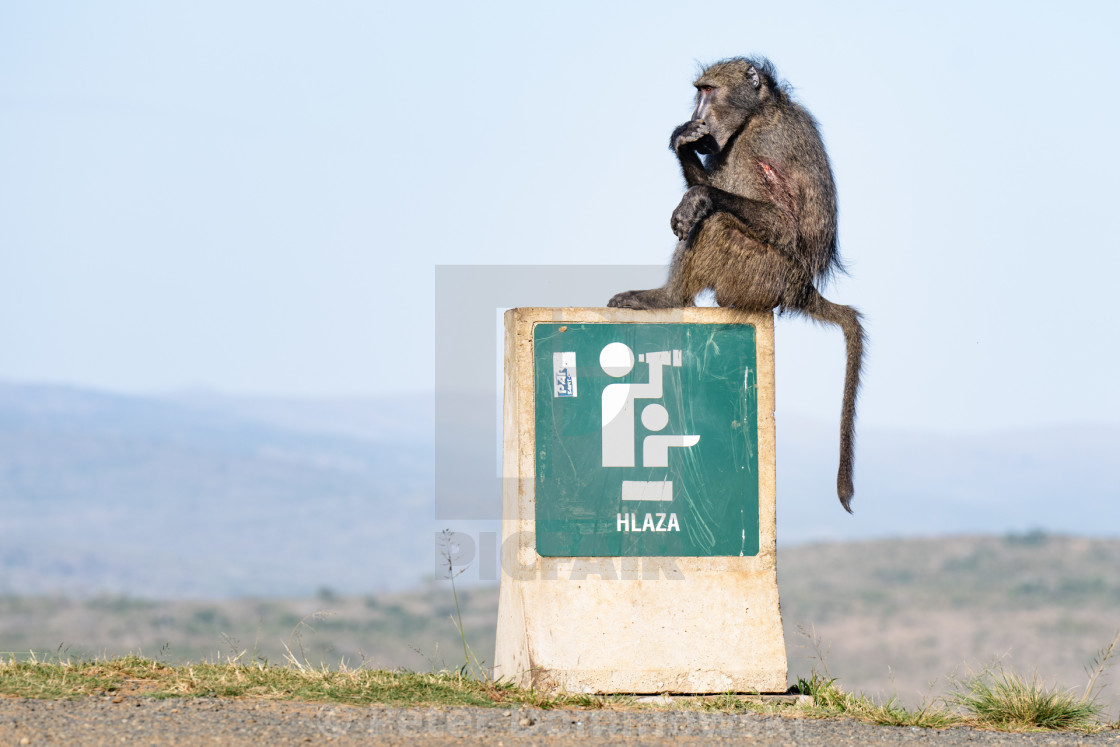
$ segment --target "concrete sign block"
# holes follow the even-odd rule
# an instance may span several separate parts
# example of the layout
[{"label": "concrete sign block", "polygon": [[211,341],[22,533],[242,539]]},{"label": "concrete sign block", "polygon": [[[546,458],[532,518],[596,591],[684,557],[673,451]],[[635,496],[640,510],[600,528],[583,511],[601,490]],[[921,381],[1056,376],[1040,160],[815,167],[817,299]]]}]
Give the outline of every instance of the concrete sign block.
[{"label": "concrete sign block", "polygon": [[783,692],[786,688],[786,659],[776,584],[773,344],[773,316],[707,308],[642,311],[615,309],[522,309],[506,312],[504,439],[503,552],[495,674],[526,686],[582,692],[682,693]]}]

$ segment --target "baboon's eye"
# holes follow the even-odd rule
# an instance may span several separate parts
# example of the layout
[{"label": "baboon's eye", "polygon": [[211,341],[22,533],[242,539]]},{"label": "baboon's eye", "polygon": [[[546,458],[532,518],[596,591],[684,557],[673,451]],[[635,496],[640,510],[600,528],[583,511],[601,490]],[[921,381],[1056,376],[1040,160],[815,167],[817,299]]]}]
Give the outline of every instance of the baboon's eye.
[{"label": "baboon's eye", "polygon": [[699,86],[698,90],[704,93],[710,93],[713,89],[713,87],[709,85],[702,85],[704,86]]}]

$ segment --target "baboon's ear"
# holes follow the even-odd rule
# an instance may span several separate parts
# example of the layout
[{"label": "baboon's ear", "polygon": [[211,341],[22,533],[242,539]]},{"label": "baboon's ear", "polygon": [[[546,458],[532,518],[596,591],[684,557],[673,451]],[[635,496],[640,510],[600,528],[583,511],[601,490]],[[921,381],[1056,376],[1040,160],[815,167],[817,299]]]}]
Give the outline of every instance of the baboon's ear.
[{"label": "baboon's ear", "polygon": [[752,85],[755,89],[759,89],[761,84],[760,77],[756,69],[752,64],[747,68],[746,74]]}]

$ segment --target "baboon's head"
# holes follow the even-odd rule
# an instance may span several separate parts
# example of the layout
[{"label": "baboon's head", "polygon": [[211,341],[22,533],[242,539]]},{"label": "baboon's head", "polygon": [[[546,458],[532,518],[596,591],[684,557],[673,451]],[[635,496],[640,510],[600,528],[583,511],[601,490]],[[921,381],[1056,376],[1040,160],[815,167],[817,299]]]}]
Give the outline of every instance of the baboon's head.
[{"label": "baboon's head", "polygon": [[699,120],[708,125],[710,136],[700,141],[697,150],[707,155],[722,150],[753,114],[774,95],[776,87],[774,70],[770,62],[764,59],[733,58],[715,63],[705,68],[694,82],[697,92],[693,121]]}]

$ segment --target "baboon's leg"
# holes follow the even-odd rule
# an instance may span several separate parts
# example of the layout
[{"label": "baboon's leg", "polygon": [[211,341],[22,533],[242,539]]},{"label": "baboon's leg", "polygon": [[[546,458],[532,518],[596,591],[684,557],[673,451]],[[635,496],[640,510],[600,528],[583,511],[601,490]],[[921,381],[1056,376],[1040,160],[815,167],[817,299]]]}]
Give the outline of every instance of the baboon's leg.
[{"label": "baboon's leg", "polygon": [[668,280],[663,287],[646,290],[633,290],[620,293],[610,299],[607,306],[614,307],[638,309],[672,308],[692,306],[696,295],[702,288],[694,283],[687,271],[687,259],[690,253],[689,241],[679,241],[670,264]]},{"label": "baboon's leg", "polygon": [[794,304],[803,293],[806,282],[805,272],[785,254],[749,235],[740,220],[729,213],[715,213],[704,221],[696,232],[692,248],[686,260],[686,271],[701,288],[712,288],[719,306],[762,311]]},{"label": "baboon's leg", "polygon": [[624,292],[613,297],[608,305],[638,309],[680,307],[693,305],[695,296],[704,289],[712,289],[720,306],[754,310],[770,310],[779,306],[796,307],[803,303],[809,284],[805,270],[790,258],[790,252],[781,252],[753,237],[740,220],[730,213],[718,212],[707,217],[693,231],[687,240],[679,242],[670,267],[669,279],[664,287],[649,290]]}]

